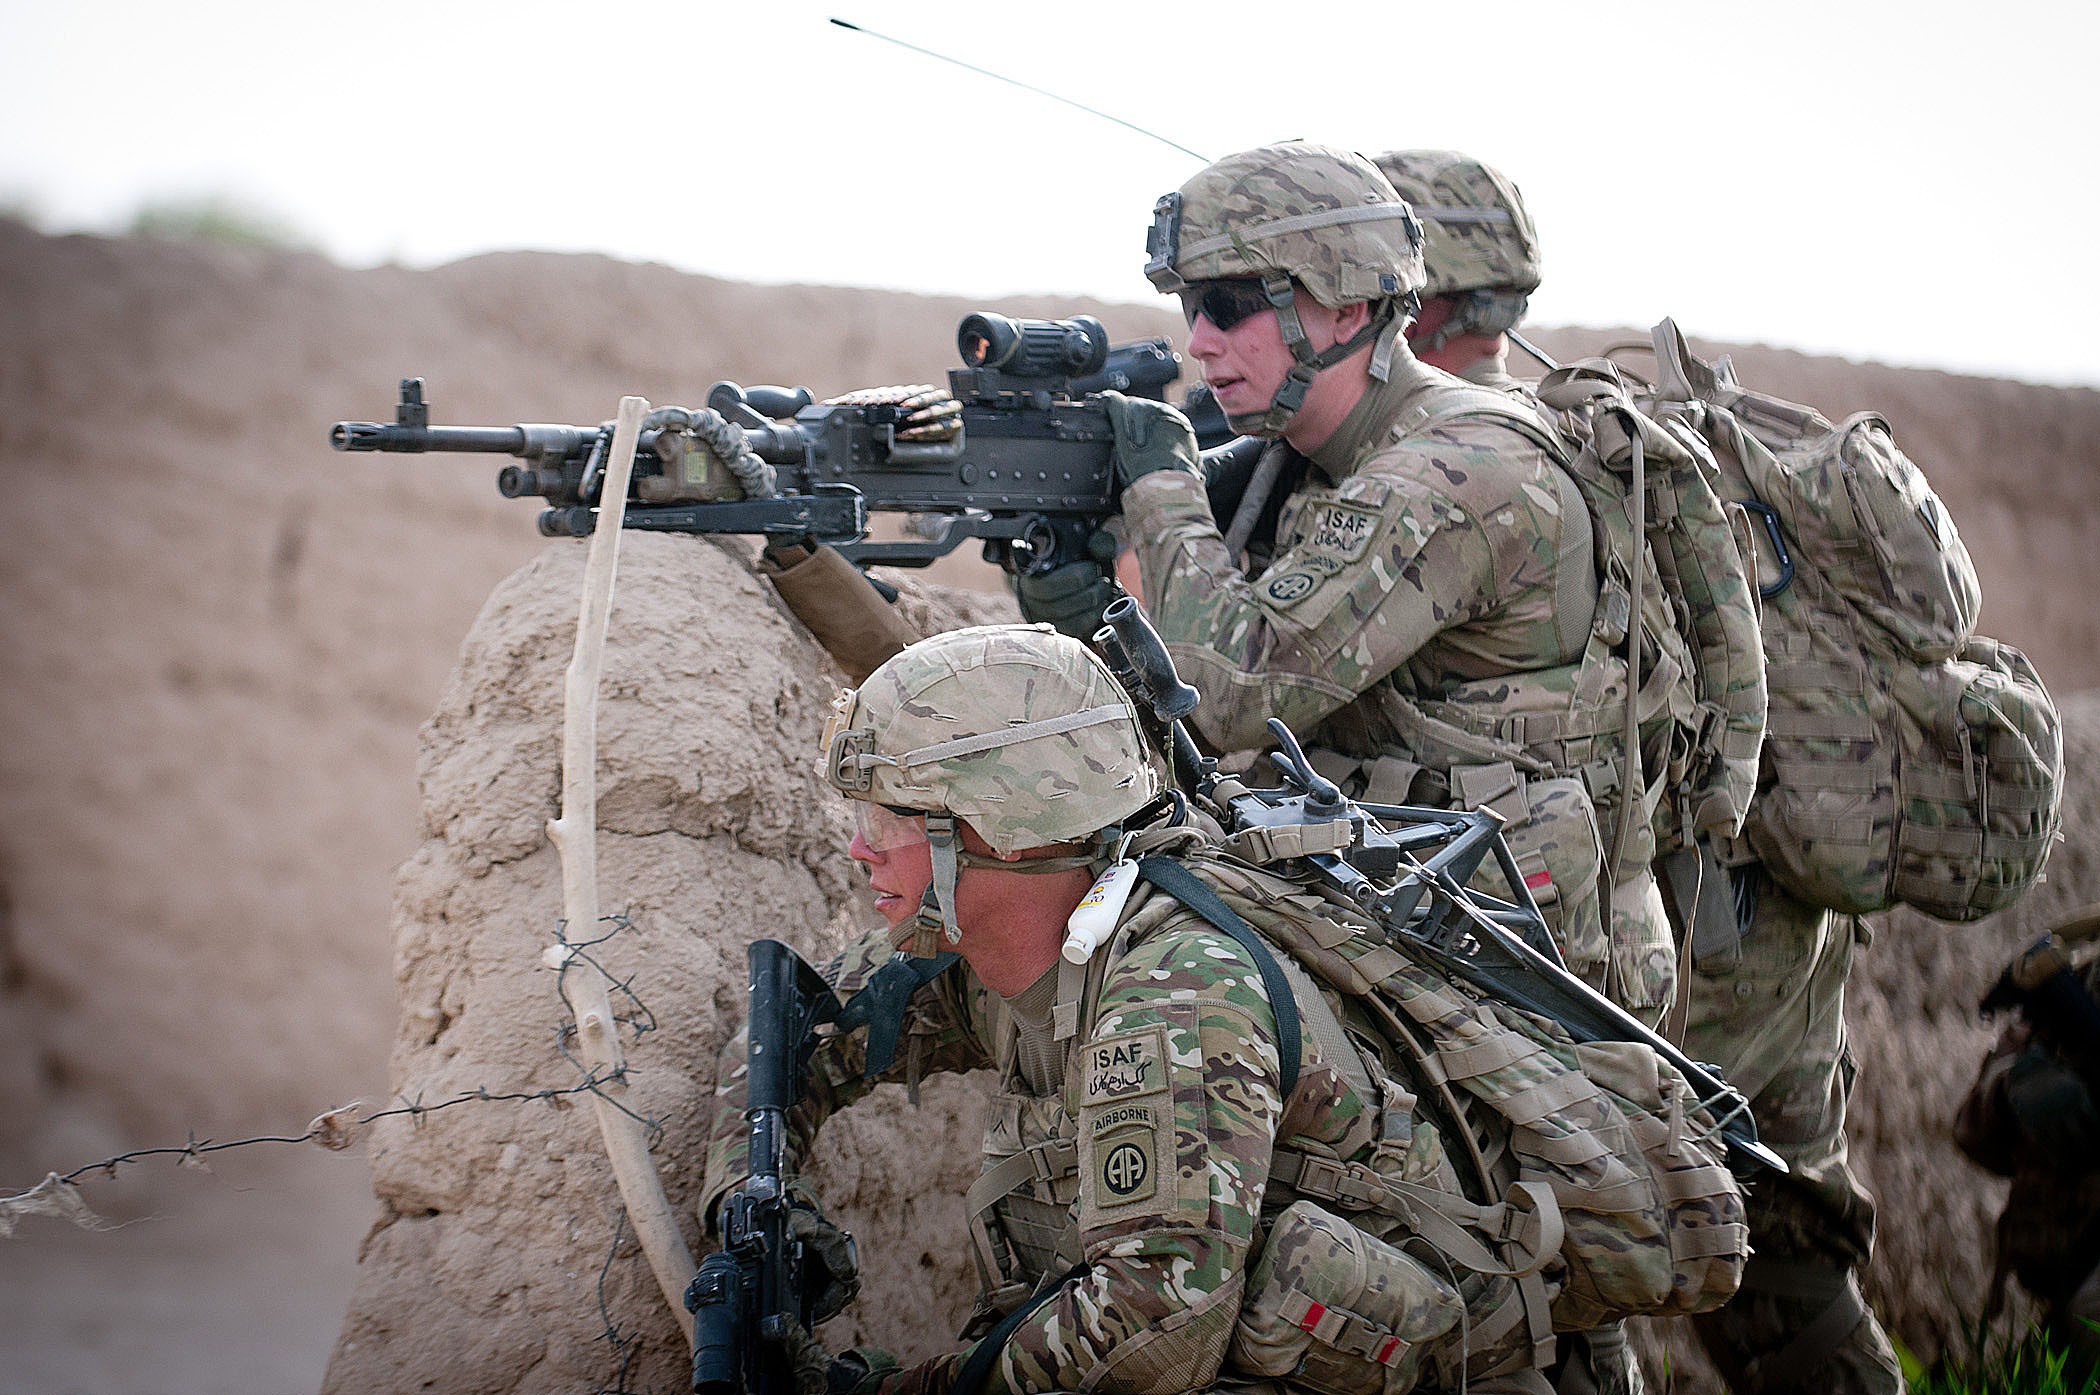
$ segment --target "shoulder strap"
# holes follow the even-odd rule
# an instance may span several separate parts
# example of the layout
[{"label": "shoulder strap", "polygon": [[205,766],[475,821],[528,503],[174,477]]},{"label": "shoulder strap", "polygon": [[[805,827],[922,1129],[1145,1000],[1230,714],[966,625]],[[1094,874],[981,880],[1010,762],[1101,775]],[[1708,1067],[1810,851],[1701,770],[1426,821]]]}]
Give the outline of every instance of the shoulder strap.
[{"label": "shoulder strap", "polygon": [[970,1350],[959,1369],[950,1395],[979,1395],[987,1389],[993,1369],[1006,1342],[1028,1317],[1062,1290],[1066,1284],[1088,1272],[1089,1266],[1081,1264],[1041,1286],[1031,1298],[1006,1316]]},{"label": "shoulder strap", "polygon": [[868,1030],[864,1075],[871,1079],[892,1065],[908,1002],[913,993],[961,960],[958,953],[945,952],[924,960],[899,953],[876,970],[867,983],[844,1004],[835,1022],[842,1032],[864,1024]]},{"label": "shoulder strap", "polygon": [[1506,393],[1463,382],[1451,382],[1426,391],[1423,402],[1407,411],[1394,426],[1402,437],[1413,436],[1436,425],[1463,418],[1486,418],[1505,424],[1534,443],[1553,460],[1564,467],[1571,459],[1568,443],[1524,403]]},{"label": "shoulder strap", "polygon": [[1425,402],[1405,415],[1395,426],[1404,438],[1445,422],[1467,418],[1488,419],[1501,423],[1539,447],[1558,468],[1551,472],[1557,501],[1562,513],[1558,554],[1555,559],[1554,614],[1556,633],[1563,658],[1580,654],[1594,618],[1598,595],[1599,564],[1595,555],[1590,507],[1569,470],[1574,457],[1568,441],[1512,394],[1466,382],[1430,389]]},{"label": "shoulder strap", "polygon": [[1180,862],[1158,855],[1142,858],[1138,865],[1139,876],[1153,884],[1241,945],[1253,960],[1261,976],[1276,1022],[1280,1074],[1279,1094],[1286,1102],[1296,1086],[1302,1055],[1301,1025],[1294,994],[1274,953],[1237,914]]}]

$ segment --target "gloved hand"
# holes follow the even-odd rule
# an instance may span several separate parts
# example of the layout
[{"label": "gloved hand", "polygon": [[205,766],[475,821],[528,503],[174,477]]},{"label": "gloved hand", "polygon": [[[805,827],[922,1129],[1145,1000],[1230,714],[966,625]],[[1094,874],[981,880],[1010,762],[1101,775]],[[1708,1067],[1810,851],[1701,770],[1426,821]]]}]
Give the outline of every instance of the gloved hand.
[{"label": "gloved hand", "polygon": [[1112,391],[1100,394],[1114,435],[1113,457],[1120,485],[1126,488],[1139,477],[1161,470],[1179,470],[1200,474],[1200,453],[1193,429],[1177,409],[1162,402]]},{"label": "gloved hand", "polygon": [[886,1382],[894,1380],[901,1371],[895,1356],[877,1347],[855,1347],[833,1358],[813,1334],[796,1322],[783,1323],[784,1331],[774,1336],[760,1335],[760,1340],[777,1351],[787,1366],[795,1395],[879,1395]]},{"label": "gloved hand", "polygon": [[791,1184],[789,1191],[788,1233],[792,1240],[801,1242],[806,1257],[812,1261],[805,1278],[815,1291],[811,1294],[813,1320],[820,1323],[843,1310],[860,1291],[857,1250],[851,1235],[827,1220],[819,1210],[814,1195],[798,1184]]},{"label": "gloved hand", "polygon": [[778,1324],[782,1331],[770,1334],[762,1330],[758,1335],[759,1341],[777,1352],[786,1366],[795,1395],[829,1395],[833,1359],[813,1334],[798,1322],[789,1321]]},{"label": "gloved hand", "polygon": [[1062,565],[1037,575],[1016,575],[1014,587],[1023,617],[1031,623],[1048,623],[1066,635],[1088,642],[1102,624],[1102,611],[1123,593],[1108,571],[1104,561],[1091,558]]},{"label": "gloved hand", "polygon": [[829,1395],[878,1395],[901,1374],[901,1368],[896,1358],[884,1349],[869,1346],[852,1348],[832,1360],[829,1370]]}]

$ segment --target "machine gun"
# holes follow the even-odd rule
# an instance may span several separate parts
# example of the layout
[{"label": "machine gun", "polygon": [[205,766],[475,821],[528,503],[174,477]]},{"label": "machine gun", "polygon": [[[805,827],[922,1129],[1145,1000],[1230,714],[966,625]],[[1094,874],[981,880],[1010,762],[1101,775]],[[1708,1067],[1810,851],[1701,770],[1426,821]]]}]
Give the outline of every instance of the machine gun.
[{"label": "machine gun", "polygon": [[[1110,423],[1099,393],[1109,389],[1160,399],[1179,373],[1179,358],[1164,338],[1110,348],[1102,323],[1088,315],[1050,322],[976,312],[961,320],[956,340],[964,366],[947,373],[955,410],[932,439],[913,439],[909,403],[853,400],[818,405],[808,390],[715,383],[703,408],[659,407],[643,420],[624,520],[626,528],[704,534],[733,533],[830,544],[861,565],[924,566],[973,537],[983,542],[986,557],[1013,572],[1038,572],[1085,556],[1088,536],[1119,508]],[[329,438],[337,451],[496,453],[520,458],[500,471],[497,488],[505,497],[547,500],[537,525],[544,536],[586,536],[594,530],[612,427],[529,424],[500,427],[432,426],[422,379],[402,379],[394,423],[337,422]],[[937,525],[929,537],[891,542],[867,540],[870,512],[917,514]],[[1212,402],[1201,429],[1213,441],[1231,436]]]},{"label": "machine gun", "polygon": [[720,1210],[723,1247],[702,1262],[683,1299],[695,1322],[693,1389],[699,1395],[792,1395],[795,1385],[776,1340],[792,1322],[808,1330],[832,1313],[818,1307],[828,1276],[820,1258],[792,1234],[790,1219],[793,1203],[782,1174],[786,1144],[786,1115],[797,1102],[816,1024],[836,1018],[841,1005],[821,977],[786,944],[762,939],[749,946],[748,1089],[750,1175],[726,1197]]},{"label": "machine gun", "polygon": [[[1202,755],[1180,720],[1196,705],[1197,691],[1181,682],[1164,644],[1135,600],[1125,596],[1107,607],[1095,644],[1172,755],[1181,788],[1221,813],[1228,835],[1254,830],[1290,830],[1312,875],[1383,925],[1388,941],[1493,998],[1558,1022],[1576,1042],[1623,1041],[1644,1043],[1683,1074],[1719,1123],[1732,1164],[1754,1163],[1784,1173],[1788,1166],[1759,1139],[1746,1099],[1710,1066],[1693,1061],[1674,1045],[1567,971],[1501,832],[1501,820],[1492,812],[1357,803],[1313,769],[1287,725],[1272,718],[1267,726],[1281,749],[1270,757],[1285,783],[1277,789],[1256,788],[1218,771],[1216,761]],[[1466,885],[1490,855],[1515,893],[1513,902],[1493,897]]]}]

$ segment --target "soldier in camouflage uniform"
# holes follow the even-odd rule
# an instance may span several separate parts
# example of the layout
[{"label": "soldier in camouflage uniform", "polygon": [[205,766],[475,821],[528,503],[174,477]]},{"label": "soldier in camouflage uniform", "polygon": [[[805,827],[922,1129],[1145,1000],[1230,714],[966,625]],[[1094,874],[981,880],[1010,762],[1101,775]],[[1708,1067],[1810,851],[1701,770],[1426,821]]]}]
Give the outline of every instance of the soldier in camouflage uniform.
[{"label": "soldier in camouflage uniform", "polygon": [[[1811,1380],[1834,1395],[1882,1395],[1902,1389],[1902,1377],[1886,1335],[1862,1301],[1855,1275],[1872,1253],[1874,1200],[1849,1164],[1843,1124],[1854,1071],[1844,1016],[1844,992],[1853,956],[1867,941],[1861,921],[1801,902],[1752,865],[1734,871],[1737,912],[1746,926],[1739,942],[1691,964],[1684,1047],[1695,1059],[1712,1062],[1750,1099],[1761,1137],[1789,1162],[1790,1175],[1766,1179],[1749,1193],[1752,1234],[1757,1251],[1735,1301],[1694,1321],[1706,1345],[1738,1395],[1803,1388]],[[1507,373],[1503,333],[1518,324],[1527,295],[1539,285],[1538,236],[1514,183],[1478,160],[1450,151],[1412,150],[1380,154],[1376,162],[1424,218],[1430,298],[1449,297],[1455,309],[1441,323],[1497,328],[1493,335],[1463,330],[1441,344],[1443,366],[1471,380],[1524,391]]]},{"label": "soldier in camouflage uniform", "polygon": [[[1234,429],[1272,441],[1249,488],[1225,528],[1214,515],[1189,428],[1170,408],[1120,399],[1113,407],[1123,516],[1147,604],[1184,677],[1204,695],[1192,722],[1216,749],[1232,751],[1264,746],[1271,717],[1309,736],[1329,774],[1369,801],[1488,805],[1511,821],[1511,844],[1571,968],[1648,1022],[1658,1022],[1676,993],[1675,947],[1652,872],[1653,829],[1632,811],[1658,808],[1666,753],[1682,741],[1692,704],[1690,655],[1681,649],[1655,655],[1642,667],[1639,768],[1626,758],[1627,673],[1601,592],[1590,517],[1561,439],[1524,402],[1461,382],[1415,358],[1402,338],[1424,285],[1421,223],[1385,178],[1360,155],[1294,141],[1225,158],[1158,203],[1148,249],[1147,278],[1180,298],[1191,328],[1188,349]],[[1590,1335],[1583,1363],[1606,1390],[1636,1390],[1639,1378],[1614,1328]],[[1031,606],[1056,579],[1019,588],[1025,613],[1051,619]],[[1634,788],[1633,768],[1657,774]]]},{"label": "soldier in camouflage uniform", "polygon": [[[1289,1389],[1235,1378],[1225,1356],[1266,1220],[1294,1201],[1280,1166],[1284,1150],[1345,1163],[1420,1153],[1437,1131],[1411,1118],[1412,1099],[1371,1084],[1342,1034],[1307,1031],[1293,1061],[1285,1061],[1270,989],[1249,947],[1142,882],[1119,913],[1113,940],[1083,965],[1059,954],[1068,918],[1110,856],[1187,848],[1205,836],[1165,815],[1164,769],[1127,694],[1086,647],[1039,625],[954,630],[907,648],[836,703],[822,769],[862,814],[850,853],[867,868],[885,922],[825,971],[845,998],[889,974],[902,1020],[886,1054],[869,1028],[831,1032],[817,1042],[789,1132],[790,1153],[805,1153],[820,1122],[884,1081],[914,1081],[929,1071],[995,1069],[999,1083],[985,1138],[986,1171],[967,1199],[985,1292],[964,1348],[903,1371],[881,1354],[858,1351],[831,1361],[805,1333],[789,1338],[801,1390],[948,1392],[981,1347],[990,1389],[1011,1391]],[[1538,1331],[1495,1319],[1514,1289],[1509,1277],[1460,1273],[1457,1291],[1416,1267],[1419,1292],[1391,1322],[1398,1348],[1371,1369],[1388,1395],[1415,1387],[1537,1392]],[[742,1037],[724,1052],[702,1209],[707,1219],[747,1168]],[[1450,1165],[1417,1162],[1410,1176],[1438,1186]],[[954,951],[943,959],[892,957],[904,946]],[[1292,983],[1287,995],[1310,1008],[1318,991]],[[1270,1254],[1267,1264],[1288,1268],[1306,1257]]]},{"label": "soldier in camouflage uniform", "polygon": [[[1616,820],[1628,764],[1622,753],[1627,671],[1601,607],[1589,512],[1565,466],[1565,445],[1525,402],[1460,382],[1414,358],[1401,338],[1423,280],[1420,222],[1367,159],[1323,146],[1286,142],[1215,163],[1157,206],[1148,276],[1180,299],[1191,326],[1188,349],[1235,428],[1270,440],[1247,497],[1227,527],[1213,514],[1190,430],[1170,407],[1111,395],[1124,518],[1148,607],[1184,675],[1205,697],[1193,720],[1200,736],[1222,751],[1262,747],[1272,716],[1309,737],[1328,773],[1371,801],[1488,805],[1511,820],[1511,842],[1572,968],[1639,1016],[1658,1021],[1675,992],[1675,952],[1649,864],[1654,843],[1644,820]],[[1688,656],[1678,651],[1644,663],[1639,736],[1644,747],[1667,749],[1689,704]],[[1066,625],[1098,615],[1097,596],[1065,615],[1066,578],[1054,573],[1019,585],[1025,615]],[[1657,791],[1644,783],[1633,803],[1652,809]]]},{"label": "soldier in camouflage uniform", "polygon": [[1408,331],[1409,346],[1421,359],[1469,381],[1504,390],[1523,391],[1524,385],[1507,371],[1508,335],[1522,320],[1542,277],[1537,232],[1516,185],[1498,170],[1456,151],[1394,151],[1376,157],[1376,163],[1422,220],[1425,233],[1424,256],[1427,279],[1420,311]]}]

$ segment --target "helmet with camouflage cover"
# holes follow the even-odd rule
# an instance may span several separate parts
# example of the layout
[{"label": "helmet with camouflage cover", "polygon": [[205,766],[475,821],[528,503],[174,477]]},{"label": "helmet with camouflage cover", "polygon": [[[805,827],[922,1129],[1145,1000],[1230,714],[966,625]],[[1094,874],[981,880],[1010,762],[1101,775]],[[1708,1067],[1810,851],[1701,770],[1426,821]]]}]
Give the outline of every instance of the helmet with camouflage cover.
[{"label": "helmet with camouflage cover", "polygon": [[[1158,200],[1148,238],[1146,275],[1162,293],[1180,293],[1212,280],[1259,279],[1297,364],[1265,414],[1233,419],[1234,428],[1274,437],[1295,413],[1314,374],[1376,341],[1371,374],[1382,381],[1388,374],[1394,336],[1409,304],[1425,283],[1422,227],[1403,199],[1370,161],[1356,153],[1305,142],[1285,142],[1229,156],[1206,167],[1180,189]],[[1374,309],[1362,332],[1317,354],[1306,340],[1295,306],[1299,287],[1329,309],[1367,301]]]},{"label": "helmet with camouflage cover", "polygon": [[1515,183],[1497,169],[1461,152],[1443,150],[1401,150],[1380,154],[1375,163],[1420,216],[1425,230],[1426,295],[1454,298],[1453,315],[1420,348],[1433,348],[1460,334],[1503,334],[1520,322],[1541,279],[1537,231]]},{"label": "helmet with camouflage cover", "polygon": [[1000,857],[1001,866],[1026,849],[1086,840],[1118,825],[1167,789],[1167,768],[1141,728],[1137,706],[1103,662],[1085,645],[1044,625],[1004,625],[953,630],[913,644],[880,665],[858,688],[841,691],[825,729],[822,775],[851,799],[927,813],[928,840],[933,846],[934,882],[930,889],[951,942],[960,936],[953,917],[956,869],[975,864],[954,840],[954,820],[963,819]]}]

